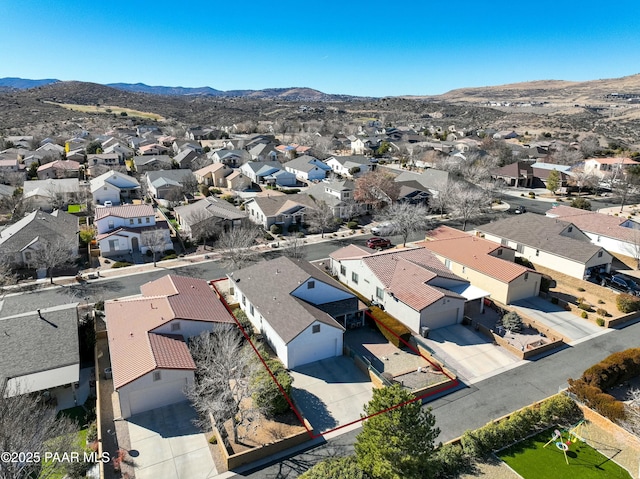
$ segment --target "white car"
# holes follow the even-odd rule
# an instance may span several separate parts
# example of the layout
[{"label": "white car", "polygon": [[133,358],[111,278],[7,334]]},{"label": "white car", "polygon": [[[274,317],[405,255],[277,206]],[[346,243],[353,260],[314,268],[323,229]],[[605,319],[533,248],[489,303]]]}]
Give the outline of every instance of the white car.
[{"label": "white car", "polygon": [[392,223],[382,223],[382,224],[372,227],[371,232],[373,235],[382,237],[392,235],[395,229],[395,225]]},{"label": "white car", "polygon": [[106,207],[112,207],[113,205],[112,201],[110,200],[106,200],[103,205]]}]

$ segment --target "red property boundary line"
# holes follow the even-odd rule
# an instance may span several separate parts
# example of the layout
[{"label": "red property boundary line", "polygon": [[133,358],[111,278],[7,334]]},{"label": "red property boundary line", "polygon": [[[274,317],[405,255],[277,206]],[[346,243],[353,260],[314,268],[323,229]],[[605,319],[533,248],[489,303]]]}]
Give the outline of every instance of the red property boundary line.
[{"label": "red property boundary line", "polygon": [[217,288],[215,283],[222,281],[229,280],[227,277],[209,281],[209,283],[217,294],[220,300],[228,312],[232,317],[245,338],[249,343],[283,396],[302,425],[306,430],[311,439],[316,439],[339,430],[361,422],[365,420],[396,409],[416,401],[425,399],[429,397],[459,386],[460,382],[456,377],[452,376],[438,364],[435,363],[425,356],[416,348],[411,345],[366,311],[367,317],[375,321],[379,328],[383,328],[397,338],[407,347],[413,352],[420,356],[449,379],[450,383],[440,388],[435,389],[413,399],[401,403],[373,414],[350,422],[320,433],[314,434],[313,429],[309,429],[302,415],[298,410],[292,400],[283,388],[265,361],[259,353],[257,348],[254,344],[250,337],[234,315],[224,297]]}]

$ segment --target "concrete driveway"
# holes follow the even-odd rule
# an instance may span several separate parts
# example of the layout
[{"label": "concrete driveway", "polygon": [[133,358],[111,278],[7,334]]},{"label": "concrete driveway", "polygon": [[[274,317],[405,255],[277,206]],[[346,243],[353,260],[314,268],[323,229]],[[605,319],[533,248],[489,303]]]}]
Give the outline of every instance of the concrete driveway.
[{"label": "concrete driveway", "polygon": [[534,297],[522,300],[512,304],[513,307],[524,314],[544,324],[573,341],[578,340],[608,331],[588,321],[583,319],[572,313],[539,297]]},{"label": "concrete driveway", "polygon": [[130,454],[135,464],[135,478],[140,479],[203,479],[215,477],[217,473],[205,435],[194,426],[192,420],[198,416],[187,401],[167,406],[133,416],[127,419],[131,446]]},{"label": "concrete driveway", "polygon": [[430,331],[429,338],[424,340],[427,344],[446,365],[454,369],[465,383],[473,383],[525,363],[496,345],[478,332],[467,326],[457,324],[450,326]]},{"label": "concrete driveway", "polygon": [[369,402],[372,397],[372,384],[368,376],[359,369],[350,358],[343,356],[318,361],[296,368],[290,371],[294,380],[292,394],[294,402],[302,414],[312,425],[316,434],[325,432],[358,420],[365,404]]}]

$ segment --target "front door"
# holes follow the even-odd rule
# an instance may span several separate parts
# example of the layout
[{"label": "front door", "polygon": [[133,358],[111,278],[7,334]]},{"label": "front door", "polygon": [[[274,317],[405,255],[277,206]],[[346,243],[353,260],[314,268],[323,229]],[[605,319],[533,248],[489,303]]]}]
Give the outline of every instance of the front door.
[{"label": "front door", "polygon": [[139,241],[137,237],[132,237],[131,239],[132,251],[135,252],[139,252]]}]

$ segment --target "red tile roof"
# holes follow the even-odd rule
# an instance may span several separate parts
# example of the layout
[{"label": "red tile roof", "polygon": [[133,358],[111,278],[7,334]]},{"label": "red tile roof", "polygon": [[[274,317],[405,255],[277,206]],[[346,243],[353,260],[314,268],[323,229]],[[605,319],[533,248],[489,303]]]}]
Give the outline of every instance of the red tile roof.
[{"label": "red tile roof", "polygon": [[471,236],[467,233],[445,225],[441,225],[433,230],[427,232],[426,235],[425,240],[437,240],[457,238],[463,237],[467,237]]},{"label": "red tile roof", "polygon": [[[640,237],[640,225],[625,217],[621,216],[616,216],[574,208],[566,206],[557,206],[546,212],[547,217],[558,218],[570,222],[585,232],[612,238],[635,245]],[[629,226],[621,226],[626,223]]]},{"label": "red tile roof", "polygon": [[167,369],[180,369],[195,370],[196,367],[188,347],[181,335],[164,335],[149,333],[149,342],[158,368]]},{"label": "red tile roof", "polygon": [[119,388],[158,368],[168,368],[172,361],[183,366],[186,364],[179,346],[157,338],[154,330],[176,319],[200,321],[214,323],[233,323],[234,321],[207,282],[203,280],[173,275],[168,275],[158,280],[147,283],[141,287],[143,293],[141,297],[123,300],[114,300],[105,302],[105,310],[114,384],[114,388]]},{"label": "red tile roof", "polygon": [[455,237],[419,243],[434,253],[452,261],[491,277],[503,282],[509,283],[523,274],[532,270],[518,264],[502,259],[491,254],[503,246],[476,236],[465,235],[464,237]]},{"label": "red tile roof", "polygon": [[145,204],[135,205],[126,205],[107,207],[100,207],[95,209],[95,219],[98,220],[108,216],[113,216],[121,218],[131,218],[147,216],[155,216],[153,206]]}]

